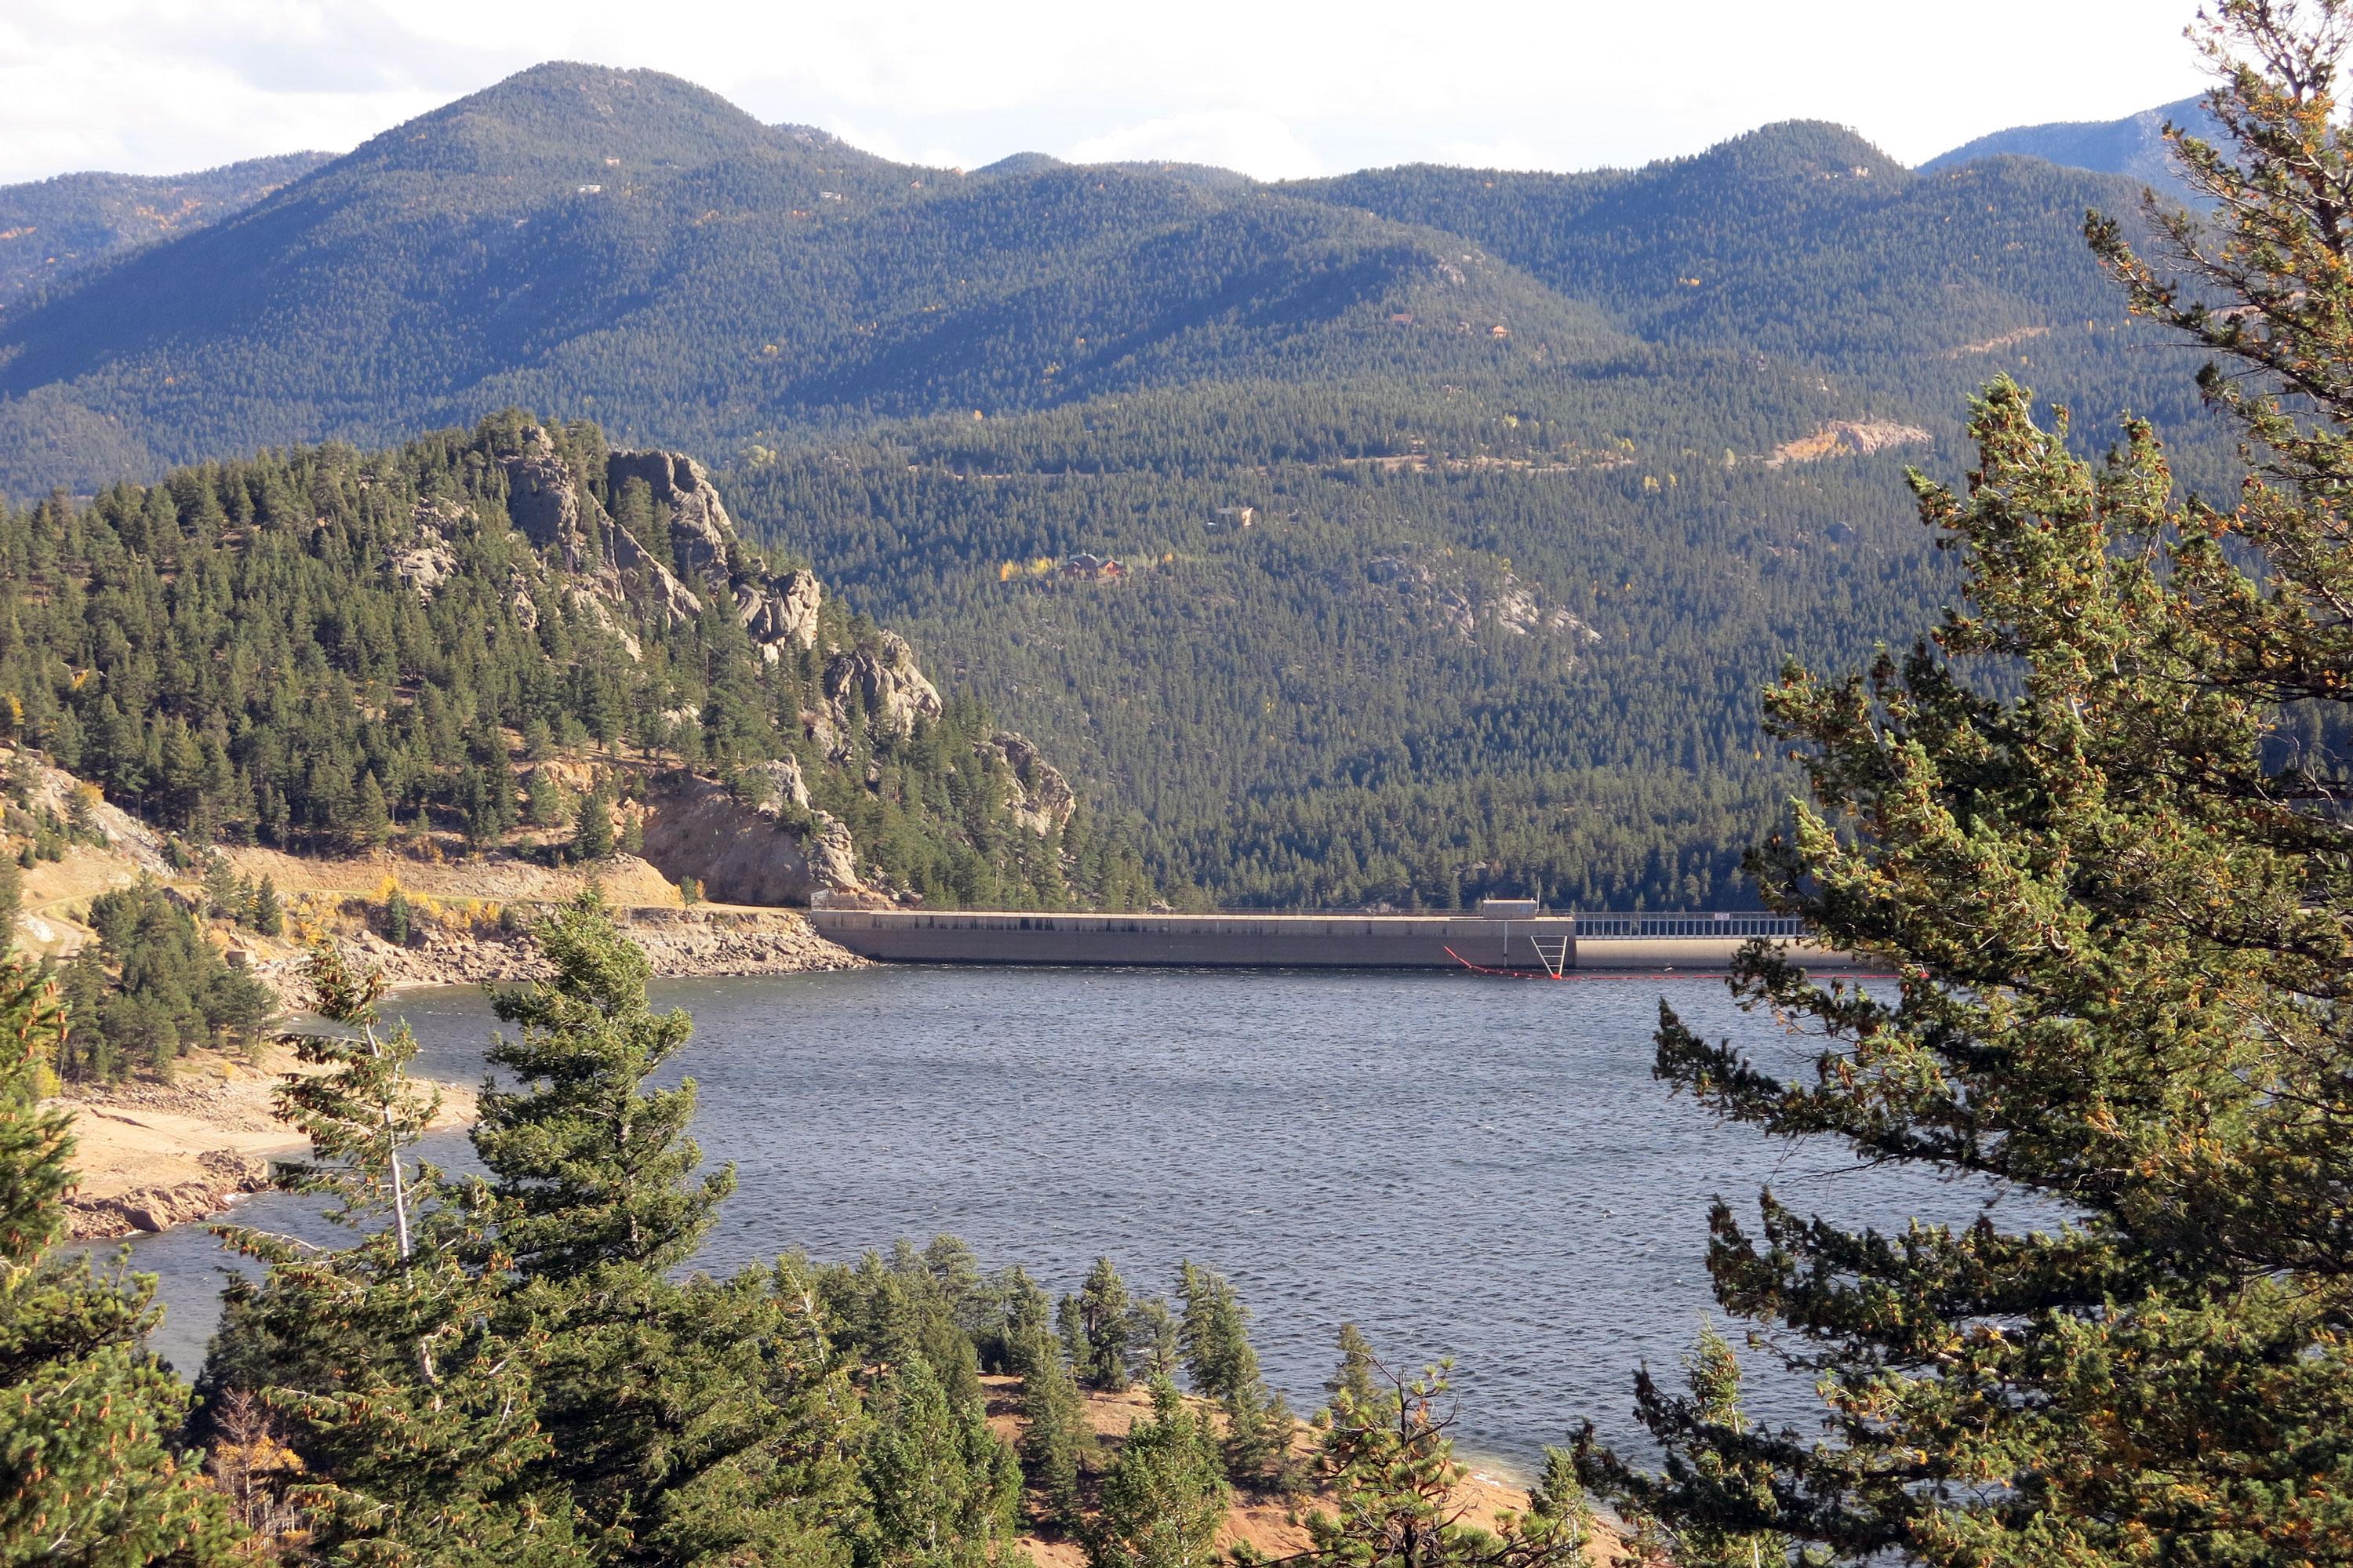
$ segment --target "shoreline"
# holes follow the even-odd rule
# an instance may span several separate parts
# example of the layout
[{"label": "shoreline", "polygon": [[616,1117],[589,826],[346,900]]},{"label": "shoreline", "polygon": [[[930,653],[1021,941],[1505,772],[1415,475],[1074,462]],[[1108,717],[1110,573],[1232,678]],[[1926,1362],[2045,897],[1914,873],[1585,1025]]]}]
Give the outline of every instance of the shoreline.
[{"label": "shoreline", "polygon": [[[269,1190],[270,1160],[307,1148],[307,1140],[271,1114],[274,1096],[282,1075],[298,1065],[292,1049],[271,1043],[247,1055],[206,1049],[188,1053],[171,1079],[137,1078],[93,1091],[62,1093],[41,1103],[71,1114],[76,1183],[65,1200],[69,1235],[74,1240],[107,1240],[162,1231],[214,1217],[244,1195]],[[438,1130],[471,1124],[479,1108],[474,1087],[438,1080],[417,1080],[439,1094],[442,1104],[430,1127]]]},{"label": "shoreline", "polygon": [[[43,1103],[71,1113],[78,1182],[67,1200],[69,1235],[77,1240],[114,1239],[207,1220],[244,1196],[269,1190],[270,1160],[305,1148],[306,1140],[270,1114],[278,1079],[297,1061],[291,1050],[271,1042],[242,1054],[203,1048],[184,1054],[169,1079],[142,1076],[101,1088],[64,1092]],[[621,931],[646,951],[657,979],[691,979],[833,971],[872,967],[871,962],[822,938],[797,910],[730,906],[640,906],[615,911]],[[440,987],[525,982],[552,973],[526,931],[493,938],[435,927],[403,947],[364,931],[340,938],[348,955],[384,974],[389,995]],[[247,971],[268,985],[289,1014],[305,1011],[310,1000],[301,974],[304,948],[240,934]],[[421,1079],[443,1097],[434,1130],[470,1124],[477,1111],[472,1086]]]}]

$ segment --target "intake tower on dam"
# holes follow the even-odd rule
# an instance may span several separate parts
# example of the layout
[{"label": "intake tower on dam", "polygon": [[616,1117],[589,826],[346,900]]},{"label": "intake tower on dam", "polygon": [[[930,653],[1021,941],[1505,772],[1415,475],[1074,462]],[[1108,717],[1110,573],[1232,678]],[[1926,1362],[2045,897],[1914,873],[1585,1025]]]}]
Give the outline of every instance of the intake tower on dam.
[{"label": "intake tower on dam", "polygon": [[1531,901],[1487,900],[1474,913],[1359,914],[1032,912],[812,906],[808,916],[819,934],[862,956],[886,961],[979,964],[1275,968],[1456,969],[1547,976],[1605,970],[1723,969],[1746,940],[1761,937],[1789,943],[1810,967],[1852,967],[1849,956],[1812,946],[1797,920],[1764,914],[1549,914]]}]

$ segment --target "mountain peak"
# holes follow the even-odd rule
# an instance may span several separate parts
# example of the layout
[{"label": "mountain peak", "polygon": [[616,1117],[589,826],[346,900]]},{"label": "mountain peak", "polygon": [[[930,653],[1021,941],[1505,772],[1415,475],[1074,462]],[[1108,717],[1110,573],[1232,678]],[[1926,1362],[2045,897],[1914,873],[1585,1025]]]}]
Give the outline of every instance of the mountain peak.
[{"label": "mountain peak", "polygon": [[723,97],[681,79],[651,69],[623,69],[580,62],[549,61],[533,67],[387,131],[356,150],[346,163],[438,172],[575,172],[701,164],[776,144],[775,132]]},{"label": "mountain peak", "polygon": [[1823,121],[1795,120],[1774,122],[1719,143],[1690,161],[1696,165],[1714,166],[1742,181],[1795,178],[1825,181],[1878,180],[1901,183],[1909,174],[1904,166],[1851,128]]},{"label": "mountain peak", "polygon": [[2183,201],[2193,199],[2193,194],[2179,183],[2162,133],[2168,122],[2181,126],[2193,135],[2212,142],[2222,132],[2207,110],[2202,97],[2194,96],[2113,121],[2046,122],[1990,132],[1921,164],[1921,172],[1934,172],[1999,155],[2031,156],[2055,164],[2131,177]]}]

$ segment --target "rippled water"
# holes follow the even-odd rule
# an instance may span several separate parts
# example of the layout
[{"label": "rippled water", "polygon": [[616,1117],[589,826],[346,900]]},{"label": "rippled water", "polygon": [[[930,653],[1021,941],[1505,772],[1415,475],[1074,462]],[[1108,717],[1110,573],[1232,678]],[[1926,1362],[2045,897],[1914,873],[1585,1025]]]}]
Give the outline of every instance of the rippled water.
[{"label": "rippled water", "polygon": [[[1845,1171],[1838,1149],[1774,1144],[1712,1119],[1650,1078],[1651,1034],[1662,996],[1704,1030],[1783,1060],[1803,1046],[1731,1006],[1718,980],[1677,977],[1517,982],[1436,974],[890,969],[839,974],[663,984],[658,1001],[691,1009],[698,1029],[681,1063],[702,1086],[696,1132],[709,1159],[736,1161],[741,1184],[702,1262],[723,1270],[797,1246],[827,1259],[950,1231],[967,1238],[988,1266],[1019,1261],[1056,1291],[1073,1287],[1096,1254],[1112,1255],[1133,1286],[1170,1288],[1179,1257],[1213,1264],[1232,1277],[1256,1313],[1255,1336],[1270,1376],[1303,1412],[1317,1405],[1339,1322],[1355,1319],[1385,1355],[1404,1361],[1455,1357],[1465,1439],[1497,1458],[1525,1463],[1589,1414],[1609,1437],[1631,1441],[1630,1373],[1641,1361],[1671,1367],[1711,1307],[1703,1263],[1708,1199],[1722,1192],[1752,1213],[1754,1192],[1768,1180],[1786,1199],[1848,1220],[1966,1215],[1978,1195],[1910,1173]],[[141,1239],[135,1263],[161,1274],[171,1317],[158,1344],[184,1368],[196,1364],[211,1320],[220,1254],[201,1232]],[[425,1070],[471,1079],[491,1023],[479,992],[413,993],[399,1004],[424,1044]],[[247,1222],[316,1233],[294,1200],[269,1195],[241,1206]],[[1804,1391],[1768,1383],[1757,1402],[1790,1417],[1810,1407]],[[443,1135],[429,1153],[462,1164],[462,1135]]]}]

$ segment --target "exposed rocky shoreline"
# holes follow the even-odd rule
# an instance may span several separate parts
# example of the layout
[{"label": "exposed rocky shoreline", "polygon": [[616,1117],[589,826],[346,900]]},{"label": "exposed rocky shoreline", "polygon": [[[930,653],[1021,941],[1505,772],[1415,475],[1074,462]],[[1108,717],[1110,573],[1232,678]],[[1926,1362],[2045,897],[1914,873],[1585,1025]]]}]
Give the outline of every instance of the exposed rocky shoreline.
[{"label": "exposed rocky shoreline", "polygon": [[[645,951],[658,978],[705,978],[827,971],[868,967],[871,962],[820,937],[800,913],[785,909],[640,906],[617,908],[614,918],[624,935]],[[437,927],[420,931],[409,944],[398,946],[367,931],[340,938],[346,951],[382,973],[395,990],[430,986],[521,982],[553,973],[526,929],[507,937],[475,935]],[[307,1005],[301,977],[303,954],[291,951],[254,961],[251,971],[273,987],[290,1009]]]},{"label": "exposed rocky shoreline", "polygon": [[[78,1185],[67,1199],[69,1233],[78,1239],[105,1239],[156,1232],[214,1216],[242,1196],[268,1189],[271,1159],[299,1153],[302,1139],[272,1113],[278,1083],[298,1063],[292,1050],[273,1043],[248,1053],[199,1049],[186,1054],[170,1080],[142,1076],[106,1087],[62,1095],[45,1103],[72,1115]],[[476,1093],[470,1086],[436,1083],[441,1102],[435,1127],[465,1126],[476,1116]]]}]

